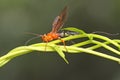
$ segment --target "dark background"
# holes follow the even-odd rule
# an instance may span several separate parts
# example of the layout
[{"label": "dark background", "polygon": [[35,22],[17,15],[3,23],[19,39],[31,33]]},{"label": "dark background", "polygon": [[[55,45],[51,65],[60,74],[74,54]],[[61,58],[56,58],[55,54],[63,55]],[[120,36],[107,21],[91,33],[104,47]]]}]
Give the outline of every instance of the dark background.
[{"label": "dark background", "polygon": [[[68,19],[64,26],[65,27],[73,26],[84,30],[89,33],[90,32],[99,31],[103,31],[111,33],[120,33],[120,0],[0,0],[0,56],[5,55],[7,52],[16,47],[24,45],[26,41],[35,36],[26,34],[26,32],[32,32],[40,34],[48,33],[51,29],[52,25],[51,25],[53,20],[66,5],[69,6],[69,14]],[[64,62],[56,52],[55,53],[37,52],[32,52],[32,53],[21,56],[14,59],[0,69],[0,80],[120,80],[120,66],[118,63],[105,59],[95,56],[83,53],[79,54],[66,54],[67,59],[69,60],[70,64],[68,65]],[[113,38],[120,38],[120,35],[116,36],[113,36]],[[29,44],[37,42],[37,41],[32,40]],[[38,42],[41,42],[42,42],[41,39],[38,39]]]}]

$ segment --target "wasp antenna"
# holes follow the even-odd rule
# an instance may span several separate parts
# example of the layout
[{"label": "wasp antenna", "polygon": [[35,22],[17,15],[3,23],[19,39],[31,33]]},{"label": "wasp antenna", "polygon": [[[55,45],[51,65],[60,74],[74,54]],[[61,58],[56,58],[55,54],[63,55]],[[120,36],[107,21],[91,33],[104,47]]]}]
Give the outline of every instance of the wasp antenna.
[{"label": "wasp antenna", "polygon": [[34,37],[30,39],[25,42],[25,46],[27,46],[28,43],[33,40],[40,37],[41,36],[38,36]]},{"label": "wasp antenna", "polygon": [[112,34],[112,33],[105,32],[101,31],[96,31],[91,33],[100,33],[108,35],[113,35],[111,36],[115,35],[119,35],[119,33]]},{"label": "wasp antenna", "polygon": [[38,36],[42,36],[40,35],[35,33],[27,32],[26,33],[26,34],[30,34]]}]

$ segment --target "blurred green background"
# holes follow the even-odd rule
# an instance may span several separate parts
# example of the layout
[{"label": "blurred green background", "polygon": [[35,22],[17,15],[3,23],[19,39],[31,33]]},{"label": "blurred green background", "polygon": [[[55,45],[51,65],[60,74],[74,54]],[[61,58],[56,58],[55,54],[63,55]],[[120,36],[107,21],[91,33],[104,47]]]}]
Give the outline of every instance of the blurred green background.
[{"label": "blurred green background", "polygon": [[[52,25],[51,25],[53,20],[66,5],[69,6],[69,15],[67,21],[64,26],[65,27],[73,26],[84,30],[87,32],[102,31],[108,32],[111,33],[120,33],[120,0],[0,0],[0,56],[4,55],[10,50],[18,46],[20,46],[24,45],[26,41],[35,36],[26,34],[26,32],[31,32],[35,33],[42,34],[49,32],[51,29]],[[67,59],[69,60],[70,64],[68,65],[61,59],[57,53],[36,52],[32,52],[32,53],[18,57],[9,62],[9,63],[1,68],[0,69],[0,80],[120,80],[120,65],[115,62],[105,59],[87,54],[84,53],[80,54],[66,54]],[[34,40],[29,43],[30,44],[38,42],[42,42],[41,39],[37,39],[39,40]],[[116,36],[111,37],[120,39],[120,35]]]}]

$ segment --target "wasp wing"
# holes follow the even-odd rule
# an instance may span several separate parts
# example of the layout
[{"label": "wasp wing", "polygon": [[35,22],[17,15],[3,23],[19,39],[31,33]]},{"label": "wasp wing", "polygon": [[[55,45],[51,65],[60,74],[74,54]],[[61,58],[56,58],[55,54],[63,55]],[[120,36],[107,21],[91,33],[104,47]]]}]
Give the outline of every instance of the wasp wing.
[{"label": "wasp wing", "polygon": [[53,25],[52,30],[51,32],[55,33],[59,31],[59,29],[63,26],[67,16],[67,11],[68,7],[66,6],[62,11],[59,16],[57,16],[53,22],[52,27]]}]

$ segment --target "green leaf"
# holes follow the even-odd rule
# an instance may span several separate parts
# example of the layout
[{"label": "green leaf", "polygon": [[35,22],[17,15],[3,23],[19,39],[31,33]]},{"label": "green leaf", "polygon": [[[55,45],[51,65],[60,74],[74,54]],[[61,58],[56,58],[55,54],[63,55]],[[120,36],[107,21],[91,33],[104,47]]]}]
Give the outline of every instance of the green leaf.
[{"label": "green leaf", "polygon": [[65,30],[77,32],[80,34],[86,34],[83,30],[72,27],[67,27],[69,28],[63,28],[63,30]]},{"label": "green leaf", "polygon": [[58,53],[61,57],[62,58],[63,58],[66,63],[69,64],[69,63],[65,57],[65,55],[62,50],[61,48],[60,50],[60,47],[56,45],[54,48]]},{"label": "green leaf", "polygon": [[5,60],[1,60],[0,63],[0,67],[1,67],[10,61],[12,59],[3,59]]},{"label": "green leaf", "polygon": [[[120,39],[111,39],[107,37],[101,35],[95,34],[90,33],[90,34],[84,32],[83,30],[72,27],[68,27],[70,28],[65,28],[62,30],[66,30],[75,32],[79,33],[79,34],[71,36],[66,36],[61,40],[68,41],[75,39],[80,39],[85,38],[87,37],[88,39],[84,41],[80,42],[82,41],[76,43],[73,45],[63,46],[65,45],[57,45],[62,41],[58,39],[47,43],[47,46],[46,45],[46,43],[38,43],[27,46],[21,46],[14,49],[10,51],[5,55],[0,57],[0,67],[1,67],[7,63],[14,58],[19,56],[27,54],[33,51],[44,51],[46,52],[57,51],[61,58],[64,59],[64,60],[68,65],[69,63],[65,57],[65,53],[64,55],[63,51],[68,51],[68,53],[73,54],[78,54],[82,52],[101,57],[112,60],[120,63],[120,57],[119,59],[120,51]],[[113,53],[113,54],[111,52],[109,55],[100,51],[99,53],[99,49],[97,52],[97,48],[101,48],[102,47],[106,49],[106,50],[114,52]],[[87,47],[83,47],[88,45],[92,45]],[[111,44],[112,44],[112,46],[108,45]],[[114,54],[115,53],[116,55],[114,56],[113,56]],[[116,57],[117,54],[118,56],[119,57]],[[46,51],[45,48],[45,46],[46,47]],[[65,48],[66,46],[66,50]]]}]

